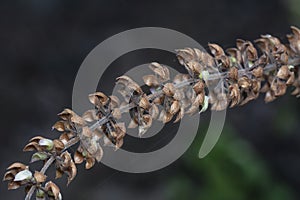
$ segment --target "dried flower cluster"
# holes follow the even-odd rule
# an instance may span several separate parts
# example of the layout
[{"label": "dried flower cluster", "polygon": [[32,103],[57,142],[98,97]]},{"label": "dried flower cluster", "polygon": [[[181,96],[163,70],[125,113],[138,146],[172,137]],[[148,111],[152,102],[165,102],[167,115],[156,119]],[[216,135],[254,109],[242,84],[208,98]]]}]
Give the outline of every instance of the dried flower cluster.
[{"label": "dried flower cluster", "polygon": [[[209,44],[210,53],[205,52],[198,49],[188,48],[177,50],[177,55],[179,62],[187,70],[187,74],[178,74],[171,80],[169,71],[167,67],[158,63],[151,63],[149,67],[154,73],[143,77],[148,92],[127,76],[117,78],[116,83],[121,86],[119,91],[122,97],[122,101],[116,96],[108,96],[100,92],[89,95],[90,102],[94,105],[95,109],[86,111],[81,117],[70,109],[66,109],[57,115],[61,118],[52,127],[61,133],[58,139],[51,140],[40,136],[32,138],[24,148],[24,151],[34,151],[30,162],[42,161],[44,164],[42,169],[33,173],[26,164],[15,163],[8,167],[4,179],[8,184],[8,189],[16,189],[24,185],[27,193],[26,199],[30,200],[35,191],[37,199],[62,199],[59,187],[51,181],[47,181],[46,170],[53,164],[56,169],[56,179],[67,174],[67,185],[74,179],[77,173],[76,165],[85,162],[85,169],[93,167],[96,161],[100,161],[103,155],[102,144],[114,147],[115,151],[122,146],[126,130],[125,123],[116,122],[122,118],[122,113],[129,112],[132,119],[127,128],[137,128],[141,138],[151,126],[154,119],[167,123],[173,119],[174,123],[180,121],[185,114],[192,114],[204,112],[211,104],[211,109],[219,111],[227,108],[245,104],[250,101],[256,99],[260,93],[265,93],[265,101],[270,102],[285,94],[289,85],[294,88],[292,94],[298,97],[300,96],[300,75],[299,71],[300,59],[300,29],[291,26],[292,34],[287,36],[289,44],[283,45],[278,38],[265,34],[255,41],[257,48],[251,42],[238,39],[235,48],[224,50],[217,44]],[[78,143],[76,152],[72,155],[67,149]]]}]

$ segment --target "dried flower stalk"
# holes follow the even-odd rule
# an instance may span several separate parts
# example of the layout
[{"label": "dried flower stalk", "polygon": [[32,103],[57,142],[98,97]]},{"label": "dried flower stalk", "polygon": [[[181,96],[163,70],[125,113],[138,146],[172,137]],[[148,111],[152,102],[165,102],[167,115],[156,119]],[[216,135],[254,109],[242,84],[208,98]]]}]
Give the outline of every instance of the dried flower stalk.
[{"label": "dried flower stalk", "polygon": [[[158,120],[166,123],[174,119],[174,123],[180,121],[185,114],[192,114],[204,112],[210,105],[212,110],[220,110],[245,104],[257,98],[260,93],[265,93],[265,101],[270,102],[285,94],[288,86],[295,88],[291,94],[300,97],[300,75],[299,71],[300,61],[300,29],[291,26],[292,34],[287,35],[289,43],[285,45],[281,43],[279,39],[270,35],[263,35],[255,41],[256,47],[250,42],[238,39],[235,48],[224,50],[217,44],[209,44],[210,54],[194,48],[186,48],[177,50],[177,55],[179,62],[187,70],[187,74],[177,74],[171,81],[168,67],[158,63],[151,63],[149,67],[154,73],[143,77],[144,82],[150,93],[144,92],[137,83],[127,76],[118,77],[116,83],[121,86],[120,93],[123,98],[123,102],[117,96],[108,96],[99,91],[88,96],[95,109],[86,111],[81,117],[70,109],[66,109],[57,115],[61,118],[52,127],[61,133],[58,139],[53,140],[38,136],[32,138],[23,150],[36,152],[32,155],[31,162],[44,161],[42,169],[33,173],[27,165],[16,162],[8,167],[3,180],[8,182],[8,189],[16,189],[24,185],[27,194],[25,199],[30,200],[35,191],[37,199],[62,199],[59,187],[51,181],[47,181],[46,171],[51,166],[56,167],[56,178],[60,178],[66,173],[68,185],[77,175],[77,165],[85,162],[85,168],[89,169],[102,159],[103,153],[100,142],[116,149],[121,148],[126,132],[125,123],[117,123],[116,120],[121,118],[123,113],[129,112],[132,119],[127,128],[138,128],[139,136],[142,137],[152,125],[153,120]],[[78,145],[77,150],[73,155],[68,151],[70,146]],[[158,105],[162,105],[163,109],[159,110]]]}]

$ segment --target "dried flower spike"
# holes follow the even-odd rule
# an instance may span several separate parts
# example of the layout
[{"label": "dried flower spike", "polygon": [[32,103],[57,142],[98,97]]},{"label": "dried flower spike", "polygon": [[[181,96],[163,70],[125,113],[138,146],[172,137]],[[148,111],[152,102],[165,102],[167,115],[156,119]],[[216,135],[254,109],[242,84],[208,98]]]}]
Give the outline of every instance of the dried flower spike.
[{"label": "dried flower spike", "polygon": [[[293,88],[292,96],[300,97],[300,31],[297,27],[291,26],[292,33],[287,36],[289,44],[282,44],[278,38],[270,35],[263,35],[253,43],[239,38],[236,42],[236,47],[225,50],[217,44],[208,44],[210,53],[194,48],[186,48],[176,50],[179,63],[186,69],[186,74],[178,74],[172,78],[168,69],[165,65],[154,62],[148,66],[153,73],[142,77],[148,91],[144,90],[130,77],[124,75],[117,78],[116,82],[120,87],[119,92],[123,99],[98,92],[89,95],[90,102],[94,105],[94,109],[86,111],[82,116],[67,108],[57,115],[61,119],[52,126],[53,130],[57,130],[60,134],[57,139],[50,139],[39,136],[33,137],[23,149],[26,153],[33,151],[30,162],[43,162],[42,170],[31,171],[27,165],[17,162],[9,166],[2,181],[8,181],[8,189],[16,189],[22,186],[26,188],[26,200],[30,200],[34,192],[37,199],[50,199],[61,200],[62,196],[59,187],[51,181],[47,181],[46,171],[50,166],[54,166],[56,170],[56,178],[61,178],[65,173],[67,177],[67,185],[74,180],[77,174],[77,165],[85,163],[85,169],[90,169],[102,159],[104,153],[102,147],[103,145],[112,147],[116,150],[122,147],[126,133],[126,128],[137,128],[139,137],[143,136],[152,125],[154,119],[166,123],[171,121],[178,122],[187,114],[200,114],[208,109],[220,111],[225,109],[243,105],[257,98],[260,93],[265,93],[265,102],[270,102],[285,94],[289,86]],[[130,112],[131,121],[128,125],[120,121],[124,112]],[[74,153],[68,150],[73,145],[77,145]]]}]

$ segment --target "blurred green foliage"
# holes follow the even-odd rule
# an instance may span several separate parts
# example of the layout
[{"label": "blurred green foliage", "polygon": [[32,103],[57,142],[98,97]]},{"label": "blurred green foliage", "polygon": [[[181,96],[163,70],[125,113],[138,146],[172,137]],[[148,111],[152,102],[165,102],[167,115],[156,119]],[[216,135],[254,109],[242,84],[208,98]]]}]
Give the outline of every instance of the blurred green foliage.
[{"label": "blurred green foliage", "polygon": [[287,3],[289,10],[289,15],[291,23],[293,23],[293,25],[300,26],[300,1],[298,0],[288,0]]},{"label": "blurred green foliage", "polygon": [[[168,199],[175,200],[187,199],[216,200],[246,200],[250,199],[265,200],[289,200],[294,199],[292,191],[283,183],[278,180],[274,177],[263,159],[260,158],[259,153],[254,151],[250,144],[237,136],[232,128],[225,127],[221,137],[217,144],[209,155],[203,159],[197,159],[198,152],[202,142],[201,136],[198,136],[192,146],[186,153],[183,158],[183,168],[178,175],[174,176],[169,182],[168,195]],[[205,132],[205,130],[200,130],[198,135]]]}]

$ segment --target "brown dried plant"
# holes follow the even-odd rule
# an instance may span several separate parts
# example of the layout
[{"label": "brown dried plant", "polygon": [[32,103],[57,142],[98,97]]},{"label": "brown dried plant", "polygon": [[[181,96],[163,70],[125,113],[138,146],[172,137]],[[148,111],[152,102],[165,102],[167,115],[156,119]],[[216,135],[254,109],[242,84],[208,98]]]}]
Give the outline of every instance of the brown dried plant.
[{"label": "brown dried plant", "polygon": [[[265,101],[270,102],[285,94],[288,86],[295,88],[291,94],[300,97],[300,75],[299,71],[300,61],[300,30],[292,25],[292,34],[287,35],[288,44],[282,44],[279,39],[270,35],[263,35],[255,41],[255,45],[249,41],[238,39],[236,43],[236,47],[224,50],[218,44],[208,44],[210,53],[193,48],[186,48],[177,50],[177,56],[179,63],[185,67],[187,74],[177,74],[171,81],[168,67],[158,63],[151,63],[149,67],[154,73],[143,77],[144,82],[151,93],[147,94],[129,76],[120,76],[115,82],[122,87],[119,91],[123,98],[123,102],[117,96],[108,96],[99,91],[88,96],[95,109],[86,111],[81,117],[68,108],[58,114],[60,120],[53,125],[53,129],[57,130],[60,134],[59,138],[53,140],[38,136],[32,138],[23,150],[34,152],[30,162],[42,161],[44,164],[41,170],[33,172],[28,165],[16,162],[8,167],[3,180],[8,182],[8,190],[15,189],[25,185],[26,200],[31,199],[32,195],[36,193],[36,199],[62,199],[59,187],[51,181],[47,181],[46,171],[51,166],[56,167],[56,178],[60,178],[66,173],[68,185],[77,175],[77,165],[85,162],[85,168],[89,169],[93,167],[96,161],[100,161],[103,155],[103,151],[100,144],[112,146],[116,150],[122,146],[126,132],[125,123],[116,123],[122,117],[122,113],[129,112],[132,119],[127,128],[137,128],[141,138],[151,126],[153,120],[158,120],[166,123],[174,119],[174,123],[180,121],[185,114],[192,114],[204,112],[210,105],[212,110],[220,111],[230,107],[242,105],[257,98],[260,93],[265,93]],[[77,151],[73,154],[69,152],[69,148],[77,144]],[[158,104],[164,109],[159,110]]]}]

